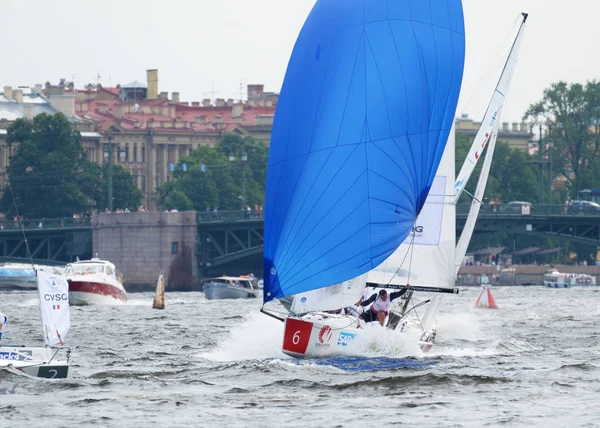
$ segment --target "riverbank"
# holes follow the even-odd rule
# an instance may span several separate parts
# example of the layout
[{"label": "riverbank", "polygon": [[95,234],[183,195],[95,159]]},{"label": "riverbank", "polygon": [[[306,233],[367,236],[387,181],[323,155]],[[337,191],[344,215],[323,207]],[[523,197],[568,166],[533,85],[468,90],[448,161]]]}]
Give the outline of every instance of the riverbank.
[{"label": "riverbank", "polygon": [[490,284],[507,285],[520,285],[543,284],[543,280],[545,272],[551,269],[555,269],[562,273],[576,273],[592,275],[596,277],[596,282],[600,283],[600,266],[559,265],[543,265],[539,266],[531,265],[514,265],[510,266],[461,266],[457,278],[457,285],[480,285],[482,277],[487,277]]}]

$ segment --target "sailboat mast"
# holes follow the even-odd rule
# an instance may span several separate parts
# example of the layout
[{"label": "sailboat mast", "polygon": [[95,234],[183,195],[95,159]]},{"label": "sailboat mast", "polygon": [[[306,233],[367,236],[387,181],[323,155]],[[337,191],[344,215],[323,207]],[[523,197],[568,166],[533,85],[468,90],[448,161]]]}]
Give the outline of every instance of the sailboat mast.
[{"label": "sailboat mast", "polygon": [[517,62],[517,58],[528,15],[527,13],[522,13],[523,18],[507,59],[485,114],[483,120],[463,165],[456,179],[455,186],[455,203],[459,200],[471,175],[499,120],[500,113],[510,86],[515,67]]}]

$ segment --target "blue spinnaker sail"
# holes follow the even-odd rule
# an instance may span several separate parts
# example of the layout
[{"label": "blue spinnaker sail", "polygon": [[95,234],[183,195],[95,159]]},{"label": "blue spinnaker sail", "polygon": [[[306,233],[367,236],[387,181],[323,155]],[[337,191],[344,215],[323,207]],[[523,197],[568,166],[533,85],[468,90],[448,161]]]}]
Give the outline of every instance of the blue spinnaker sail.
[{"label": "blue spinnaker sail", "polygon": [[461,0],[318,0],[301,30],[288,65],[275,116],[269,155],[265,209],[264,256],[264,302],[341,282],[366,272],[383,262],[405,239],[424,203],[438,167],[453,121],[463,73],[465,42]]}]

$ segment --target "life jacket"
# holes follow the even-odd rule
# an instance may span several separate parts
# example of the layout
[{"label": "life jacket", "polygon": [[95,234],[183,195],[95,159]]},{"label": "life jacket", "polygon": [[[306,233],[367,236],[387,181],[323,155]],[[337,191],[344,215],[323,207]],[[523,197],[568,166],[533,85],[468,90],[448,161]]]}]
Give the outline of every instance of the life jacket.
[{"label": "life jacket", "polygon": [[390,304],[390,298],[388,294],[388,298],[384,301],[378,296],[374,303],[372,304],[371,309],[374,313],[382,312],[388,313]]}]

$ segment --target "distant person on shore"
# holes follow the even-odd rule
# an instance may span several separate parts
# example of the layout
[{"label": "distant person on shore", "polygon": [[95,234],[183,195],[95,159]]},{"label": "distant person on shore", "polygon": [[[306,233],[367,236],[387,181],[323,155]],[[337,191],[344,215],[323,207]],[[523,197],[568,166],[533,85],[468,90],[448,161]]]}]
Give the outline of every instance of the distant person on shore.
[{"label": "distant person on shore", "polygon": [[2,339],[2,335],[7,321],[7,317],[2,313],[0,313],[0,340]]}]

